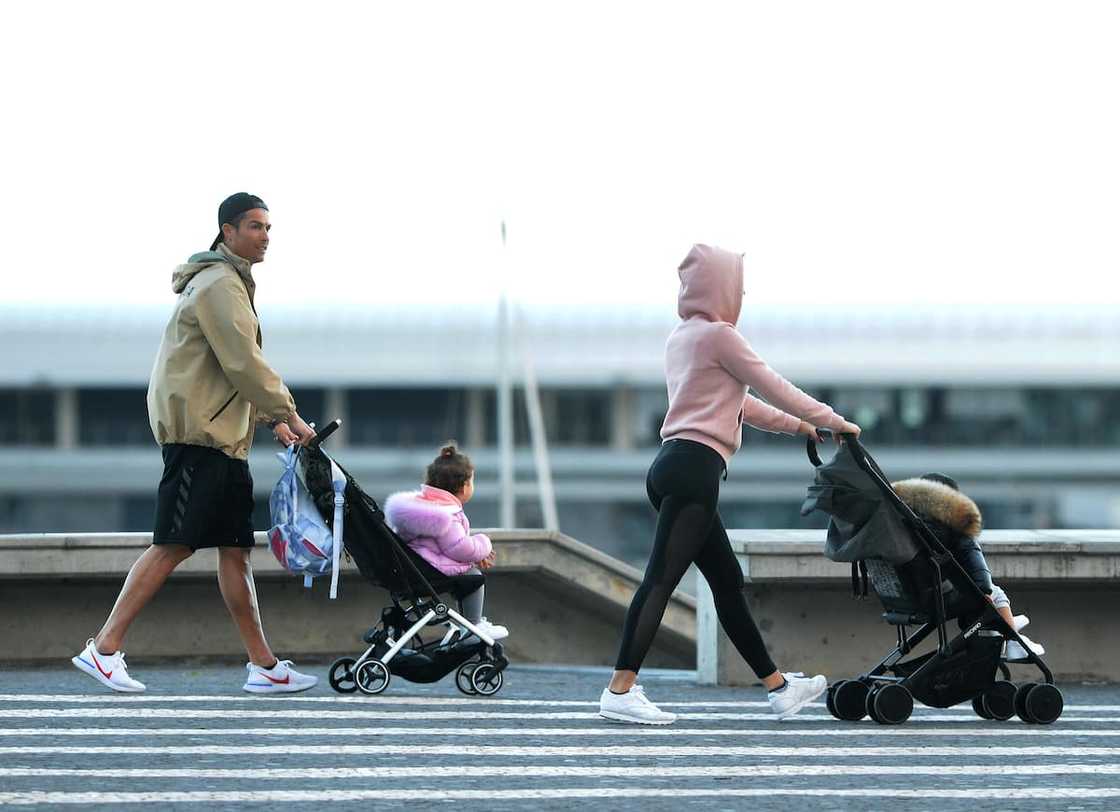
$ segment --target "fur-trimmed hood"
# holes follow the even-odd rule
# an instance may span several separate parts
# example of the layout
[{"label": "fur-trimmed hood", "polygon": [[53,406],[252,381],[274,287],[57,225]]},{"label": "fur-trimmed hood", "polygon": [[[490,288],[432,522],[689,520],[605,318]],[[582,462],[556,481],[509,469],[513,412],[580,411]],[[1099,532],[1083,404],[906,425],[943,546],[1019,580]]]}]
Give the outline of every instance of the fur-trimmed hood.
[{"label": "fur-trimmed hood", "polygon": [[937,521],[954,531],[974,539],[980,534],[982,527],[982,515],[974,501],[962,493],[940,482],[918,478],[892,483],[892,486],[902,500],[913,510],[920,515]]},{"label": "fur-trimmed hood", "polygon": [[420,492],[411,491],[392,494],[385,502],[385,514],[389,524],[397,533],[406,538],[425,537],[439,537],[448,531],[456,514],[461,512],[461,508],[448,504],[442,504],[423,499]]}]

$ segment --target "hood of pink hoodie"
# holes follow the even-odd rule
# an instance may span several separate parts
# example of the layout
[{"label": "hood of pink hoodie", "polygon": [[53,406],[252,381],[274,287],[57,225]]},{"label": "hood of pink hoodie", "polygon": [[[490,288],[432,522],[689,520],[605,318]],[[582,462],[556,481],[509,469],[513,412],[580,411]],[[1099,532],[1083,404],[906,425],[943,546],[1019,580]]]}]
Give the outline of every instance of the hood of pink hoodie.
[{"label": "hood of pink hoodie", "polygon": [[720,248],[696,243],[679,266],[680,288],[678,302],[678,314],[683,320],[699,316],[709,321],[736,324],[741,313],[744,292],[742,256]]}]

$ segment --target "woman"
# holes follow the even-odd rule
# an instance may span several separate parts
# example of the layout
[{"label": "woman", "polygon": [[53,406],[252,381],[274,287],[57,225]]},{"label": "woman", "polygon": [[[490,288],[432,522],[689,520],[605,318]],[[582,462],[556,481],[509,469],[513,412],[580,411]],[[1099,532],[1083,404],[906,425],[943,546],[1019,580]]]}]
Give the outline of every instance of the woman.
[{"label": "woman", "polygon": [[[791,716],[826,690],[827,679],[780,672],[771,660],[749,610],[743,590],[744,580],[717,510],[719,485],[731,457],[740,448],[742,423],[767,431],[816,436],[817,426],[859,435],[859,427],[836,414],[830,407],[810,397],[767,366],[735,328],[744,298],[742,256],[715,247],[695,245],[678,269],[681,282],[677,312],[682,320],[667,341],[665,365],[670,407],[660,432],[663,444],[647,475],[647,493],[658,514],[654,546],[644,577],[627,613],[615,673],[601,696],[600,716],[614,720],[643,724],[671,724],[676,715],[659,710],[636,683],[637,674],[659,626],[669,599],[690,564],[695,563],[711,587],[720,624],[767,690],[771,708],[781,718]],[[748,387],[757,390],[770,404],[748,395]]]}]

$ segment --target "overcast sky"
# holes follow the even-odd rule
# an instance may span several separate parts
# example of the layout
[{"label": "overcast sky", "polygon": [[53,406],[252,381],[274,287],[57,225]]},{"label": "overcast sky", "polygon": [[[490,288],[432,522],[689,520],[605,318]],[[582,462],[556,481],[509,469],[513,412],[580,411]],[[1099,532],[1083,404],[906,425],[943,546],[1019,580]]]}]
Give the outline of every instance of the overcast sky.
[{"label": "overcast sky", "polygon": [[[0,62],[4,75],[0,220],[5,236],[4,302],[170,304],[170,270],[213,239],[218,201],[237,190],[264,197],[275,225],[268,261],[258,268],[262,302],[459,303],[472,309],[493,301],[505,271],[511,292],[529,303],[672,303],[676,289],[675,267],[693,241],[714,242],[746,253],[749,305],[971,303],[995,307],[1120,302],[1120,95],[1120,4],[1084,2],[559,3],[61,3],[46,1],[5,6]],[[509,222],[509,249],[503,262],[498,235],[502,218]]]}]

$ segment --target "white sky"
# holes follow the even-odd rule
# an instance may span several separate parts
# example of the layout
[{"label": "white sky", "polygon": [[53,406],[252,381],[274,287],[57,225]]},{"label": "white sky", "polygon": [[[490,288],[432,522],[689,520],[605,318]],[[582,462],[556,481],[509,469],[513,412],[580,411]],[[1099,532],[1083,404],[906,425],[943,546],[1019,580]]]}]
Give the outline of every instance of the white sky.
[{"label": "white sky", "polygon": [[189,254],[206,248],[216,231],[216,204],[231,191],[251,191],[269,202],[274,225],[269,260],[258,268],[262,302],[459,303],[468,308],[492,301],[500,279],[498,222],[509,221],[511,287],[521,300],[534,303],[673,303],[676,264],[695,240],[747,252],[749,308],[792,303],[961,303],[1021,306],[1079,302],[1120,305],[1120,148],[1120,3],[1007,2],[564,3],[62,3],[46,1],[5,6],[0,54],[4,74],[0,214],[5,239],[4,302],[170,303],[169,271]]}]

